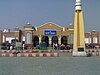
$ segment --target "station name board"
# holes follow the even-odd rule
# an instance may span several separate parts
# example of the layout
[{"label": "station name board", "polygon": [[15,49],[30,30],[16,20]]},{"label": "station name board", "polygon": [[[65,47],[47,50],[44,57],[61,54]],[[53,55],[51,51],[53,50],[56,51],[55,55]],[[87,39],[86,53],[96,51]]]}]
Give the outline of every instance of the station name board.
[{"label": "station name board", "polygon": [[46,35],[56,35],[56,30],[45,30],[44,33]]}]

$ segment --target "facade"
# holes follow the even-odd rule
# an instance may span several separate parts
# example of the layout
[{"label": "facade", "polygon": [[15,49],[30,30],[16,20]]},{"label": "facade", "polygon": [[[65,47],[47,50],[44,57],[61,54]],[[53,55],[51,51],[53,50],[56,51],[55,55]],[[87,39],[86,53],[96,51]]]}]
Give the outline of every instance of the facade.
[{"label": "facade", "polygon": [[95,30],[92,31],[87,33],[85,33],[85,42],[86,44],[90,45],[94,46],[92,45],[100,46],[100,32],[98,32]]},{"label": "facade", "polygon": [[[69,25],[69,27],[62,27],[54,23],[50,22],[48,23],[47,23],[38,27],[31,26],[33,25],[29,23],[25,24],[24,28],[23,29],[19,29],[18,27],[15,28],[13,32],[12,33],[9,29],[5,29],[2,31],[0,31],[0,45],[5,42],[7,42],[11,43],[12,41],[12,40],[16,39],[20,42],[27,44],[33,44],[31,45],[35,46],[40,43],[42,42],[46,42],[48,47],[52,47],[53,43],[58,43],[60,46],[62,43],[66,45],[72,44],[71,45],[73,44],[73,36],[74,28],[72,24]],[[100,46],[100,33],[96,31],[93,31],[89,33],[85,33],[85,43],[89,45],[95,45],[93,44]]]},{"label": "facade", "polygon": [[41,26],[36,28],[36,31],[34,31],[33,39],[33,43],[35,46],[35,42],[37,42],[38,40],[39,43],[44,42],[48,43],[47,44],[47,46],[52,46],[53,43],[57,43],[57,44],[61,45],[62,43],[66,45],[69,44],[70,44],[70,34],[73,33],[73,28],[71,31],[71,28],[67,28],[59,26],[53,23],[47,23]]}]

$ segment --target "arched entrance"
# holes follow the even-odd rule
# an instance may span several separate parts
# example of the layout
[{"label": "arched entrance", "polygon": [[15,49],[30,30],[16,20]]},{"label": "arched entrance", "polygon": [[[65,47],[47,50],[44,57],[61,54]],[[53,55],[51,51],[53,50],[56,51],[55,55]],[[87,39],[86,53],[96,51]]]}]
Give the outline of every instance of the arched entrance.
[{"label": "arched entrance", "polygon": [[53,47],[53,43],[57,43],[58,45],[58,37],[57,36],[53,36],[52,39],[52,45]]},{"label": "arched entrance", "polygon": [[49,46],[49,40],[48,36],[43,36],[42,38],[42,42],[44,42],[48,45],[46,46]]},{"label": "arched entrance", "polygon": [[33,39],[33,44],[35,48],[37,46],[35,45],[39,45],[39,37],[38,36],[34,36]]},{"label": "arched entrance", "polygon": [[67,43],[67,36],[62,36],[61,40],[61,44],[64,44],[66,47]]}]

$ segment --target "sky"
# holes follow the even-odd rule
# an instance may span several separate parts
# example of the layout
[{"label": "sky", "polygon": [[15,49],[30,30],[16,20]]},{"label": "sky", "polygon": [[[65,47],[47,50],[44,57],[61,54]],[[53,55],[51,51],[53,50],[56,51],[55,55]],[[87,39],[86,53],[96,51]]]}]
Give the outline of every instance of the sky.
[{"label": "sky", "polygon": [[[73,24],[74,22],[74,14],[75,4],[75,0],[0,0],[0,29],[3,30],[4,28],[8,28],[12,30],[16,27],[20,27],[18,28],[22,29],[24,25],[28,22],[30,22],[33,26],[37,27],[49,22],[52,22],[60,26],[67,27],[70,25],[68,24]],[[100,31],[100,0],[82,0],[82,8],[84,15],[85,32],[91,32],[93,30]]]}]

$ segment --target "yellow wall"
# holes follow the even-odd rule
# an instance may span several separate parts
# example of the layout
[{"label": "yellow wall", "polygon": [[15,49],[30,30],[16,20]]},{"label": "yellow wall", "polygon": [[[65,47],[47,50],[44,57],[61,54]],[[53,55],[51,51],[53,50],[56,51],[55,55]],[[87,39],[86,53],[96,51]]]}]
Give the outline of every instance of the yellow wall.
[{"label": "yellow wall", "polygon": [[[69,45],[70,43],[70,34],[73,33],[73,30],[64,29],[66,30],[64,31],[63,32],[63,27],[57,25],[53,23],[46,23],[48,24],[44,24],[44,25],[37,28],[37,29],[34,33],[34,35],[39,35],[44,36],[44,30],[56,30],[57,32],[57,34],[55,36],[67,36],[68,40],[67,38],[68,42]],[[61,37],[57,38],[59,39]],[[60,41],[59,43],[61,43]],[[62,39],[60,39],[60,40],[61,40]]]}]

